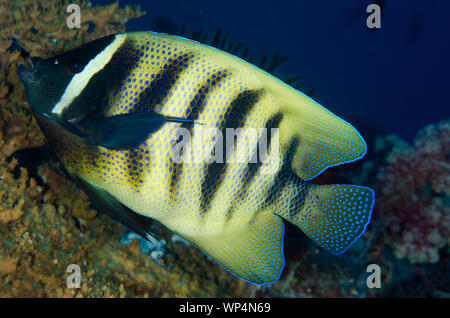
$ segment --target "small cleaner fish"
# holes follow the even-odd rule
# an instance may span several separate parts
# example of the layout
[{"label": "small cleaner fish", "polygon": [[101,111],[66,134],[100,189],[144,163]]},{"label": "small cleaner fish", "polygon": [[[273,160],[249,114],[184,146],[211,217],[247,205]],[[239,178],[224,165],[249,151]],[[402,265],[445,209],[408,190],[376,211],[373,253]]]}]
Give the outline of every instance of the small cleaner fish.
[{"label": "small cleaner fish", "polygon": [[[364,233],[370,221],[375,194],[370,188],[353,185],[319,185],[308,182],[329,167],[357,160],[366,154],[366,143],[355,128],[302,93],[260,69],[230,54],[185,38],[152,32],[131,32],[107,36],[55,57],[47,59],[33,58],[31,67],[20,65],[19,72],[35,117],[46,138],[70,174],[98,208],[148,240],[155,240],[143,221],[150,217],[186,239],[229,271],[245,281],[256,284],[272,283],[280,278],[284,265],[283,244],[284,220],[295,225],[317,244],[333,254],[342,254]],[[180,154],[194,153],[195,147],[177,132],[183,128],[194,141],[206,129],[214,128],[225,135],[230,130],[239,128],[243,131],[259,129],[268,133],[257,133],[257,144],[249,147],[249,153],[257,155],[264,148],[260,142],[266,139],[267,147],[260,160],[219,160],[217,154],[223,151],[229,159],[236,148],[226,148],[224,139],[217,134],[203,134],[203,149],[209,149],[202,160],[177,160],[172,154],[177,145],[183,144]],[[271,171],[263,159],[273,158]]]}]

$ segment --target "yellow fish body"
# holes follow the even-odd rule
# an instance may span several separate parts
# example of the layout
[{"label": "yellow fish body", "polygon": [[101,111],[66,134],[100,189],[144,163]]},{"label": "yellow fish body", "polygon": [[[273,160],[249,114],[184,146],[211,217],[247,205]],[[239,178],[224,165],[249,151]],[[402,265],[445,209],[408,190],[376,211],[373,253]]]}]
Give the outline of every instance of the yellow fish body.
[{"label": "yellow fish body", "polygon": [[[299,227],[316,243],[334,254],[340,254],[350,247],[364,232],[370,220],[374,198],[373,191],[369,188],[351,185],[317,185],[307,182],[329,167],[363,158],[366,152],[365,142],[353,127],[303,94],[256,67],[230,54],[184,38],[150,32],[132,32],[106,37],[52,59],[39,61],[33,69],[19,71],[30,101],[42,130],[67,169],[100,208],[140,234],[146,233],[133,213],[157,220],[192,243],[238,277],[255,284],[271,283],[278,279],[284,266],[283,247],[283,219]],[[236,161],[237,149],[245,143],[244,137],[238,140],[235,148],[225,148],[226,133],[238,128],[246,131],[257,131],[257,141],[268,140],[266,157],[272,161]],[[183,144],[182,155],[191,154],[190,160],[174,161],[174,150],[180,142],[180,127],[188,132],[191,140]],[[261,146],[249,144],[249,154],[257,156]],[[222,149],[224,162],[213,162],[214,155]],[[208,136],[205,131],[212,128],[224,134]],[[49,81],[61,83],[57,89]],[[195,140],[202,140],[199,149]]]}]

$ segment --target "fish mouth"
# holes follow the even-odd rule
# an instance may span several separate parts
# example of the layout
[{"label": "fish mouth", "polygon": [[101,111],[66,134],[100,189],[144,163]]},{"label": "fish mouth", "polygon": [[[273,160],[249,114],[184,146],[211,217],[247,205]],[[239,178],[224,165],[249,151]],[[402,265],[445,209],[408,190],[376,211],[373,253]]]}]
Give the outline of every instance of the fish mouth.
[{"label": "fish mouth", "polygon": [[40,68],[41,58],[33,57],[32,56],[31,61],[32,62],[28,61],[29,67],[25,64],[20,64],[18,68],[18,74],[21,81],[25,83],[33,83],[39,81],[39,80],[41,76]]}]

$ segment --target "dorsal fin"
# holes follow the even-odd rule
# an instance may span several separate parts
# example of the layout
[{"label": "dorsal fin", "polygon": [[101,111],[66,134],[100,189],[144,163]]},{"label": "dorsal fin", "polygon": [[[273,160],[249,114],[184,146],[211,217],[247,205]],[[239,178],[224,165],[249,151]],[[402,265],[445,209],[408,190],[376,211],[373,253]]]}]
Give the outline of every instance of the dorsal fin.
[{"label": "dorsal fin", "polygon": [[292,169],[302,180],[309,180],[316,177],[326,169],[333,166],[354,161],[362,158],[366,152],[366,143],[358,132],[354,127],[344,120],[335,115],[310,98],[296,90],[295,94],[291,94],[285,98],[286,102],[282,104],[285,112],[289,114],[289,129],[298,137],[299,141],[292,163]]}]

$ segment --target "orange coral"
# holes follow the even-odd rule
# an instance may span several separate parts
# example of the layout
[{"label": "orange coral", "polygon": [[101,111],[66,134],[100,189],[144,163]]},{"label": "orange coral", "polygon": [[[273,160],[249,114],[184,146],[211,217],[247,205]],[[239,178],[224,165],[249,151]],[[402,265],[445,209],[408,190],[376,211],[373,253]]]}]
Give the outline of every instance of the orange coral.
[{"label": "orange coral", "polygon": [[39,167],[38,172],[39,176],[44,180],[45,184],[54,190],[50,193],[46,193],[45,197],[46,201],[51,202],[61,209],[68,210],[72,216],[83,219],[91,219],[97,216],[97,210],[89,209],[90,203],[86,194],[78,188],[77,188],[75,184],[71,182],[50,168],[49,164],[45,164]]},{"label": "orange coral", "polygon": [[[73,2],[69,0],[48,0],[44,1],[22,0],[2,1],[0,7],[2,14],[0,21],[0,28],[2,32],[0,36],[0,51],[6,51],[10,46],[14,37],[19,45],[25,48],[34,56],[47,56],[73,48],[102,36],[125,31],[125,23],[130,19],[142,16],[144,12],[138,7],[129,5],[121,9],[118,2],[107,5],[94,6],[87,0],[76,1],[81,10],[82,24],[80,29],[71,29],[66,26],[66,20],[69,15],[66,11],[68,5]],[[90,29],[89,24],[95,26]]]}]

